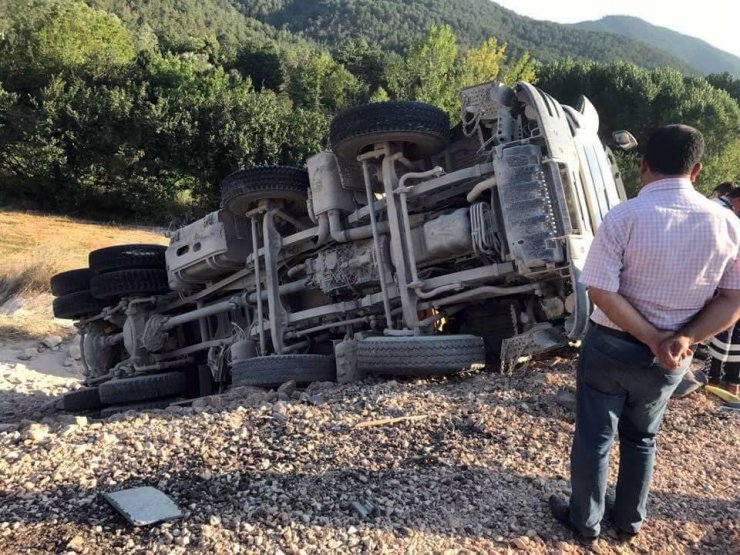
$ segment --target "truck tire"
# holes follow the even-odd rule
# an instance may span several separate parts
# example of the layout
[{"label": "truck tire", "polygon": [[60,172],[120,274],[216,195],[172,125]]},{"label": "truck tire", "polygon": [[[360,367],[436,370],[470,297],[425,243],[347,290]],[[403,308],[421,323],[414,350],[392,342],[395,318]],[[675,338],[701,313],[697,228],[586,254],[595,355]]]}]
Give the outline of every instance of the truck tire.
[{"label": "truck tire", "polygon": [[280,200],[286,202],[289,213],[295,216],[301,216],[307,214],[307,191],[309,187],[308,173],[304,170],[287,166],[268,166],[251,168],[235,172],[225,178],[221,184],[222,207],[236,216],[244,217],[246,213],[257,205],[258,201],[265,199]]},{"label": "truck tire", "polygon": [[336,381],[336,370],[335,361],[332,356],[312,354],[288,354],[284,355],[261,356],[234,361],[232,368],[232,386],[239,386],[277,387],[286,382],[293,380],[300,384],[305,384],[316,381]]},{"label": "truck tire", "polygon": [[471,335],[440,335],[434,336],[391,337],[372,337],[358,341],[357,352],[359,368],[373,374],[403,376],[442,376],[485,366],[485,350],[482,338]]},{"label": "truck tire", "polygon": [[53,300],[53,315],[57,318],[74,320],[100,312],[107,304],[93,297],[90,291],[79,291],[61,296]]},{"label": "truck tire", "polygon": [[51,293],[57,297],[81,291],[85,291],[90,289],[90,280],[93,274],[89,268],[84,268],[62,272],[51,277],[50,282]]},{"label": "truck tire", "polygon": [[63,395],[62,400],[62,405],[64,411],[71,412],[79,412],[98,409],[102,406],[98,388],[84,388],[69,392]]},{"label": "truck tire", "polygon": [[91,294],[98,299],[116,299],[124,296],[135,295],[139,296],[161,294],[170,292],[166,270],[158,269],[129,269],[110,272],[94,276],[91,280]]},{"label": "truck tire", "polygon": [[346,159],[355,160],[358,155],[376,143],[389,142],[401,142],[407,144],[407,156],[413,159],[425,158],[438,153],[446,147],[448,140],[450,125],[449,117],[444,111],[431,105],[412,101],[393,101],[387,102],[370,103],[350,108],[336,115],[330,123],[330,137],[332,149],[338,156]]},{"label": "truck tire", "polygon": [[133,410],[138,411],[162,409],[166,409],[172,402],[179,400],[176,396],[164,399],[160,399],[152,401],[122,405],[115,405],[104,408],[100,410],[100,417],[104,419],[116,414]]},{"label": "truck tire", "polygon": [[117,270],[132,269],[166,269],[165,253],[166,247],[154,244],[128,244],[126,245],[112,246],[96,250],[89,253],[89,267],[96,275]]},{"label": "truck tire", "polygon": [[101,402],[108,405],[118,405],[179,395],[185,392],[187,384],[186,376],[182,371],[158,374],[146,375],[129,378],[111,380],[100,385],[99,389]]}]

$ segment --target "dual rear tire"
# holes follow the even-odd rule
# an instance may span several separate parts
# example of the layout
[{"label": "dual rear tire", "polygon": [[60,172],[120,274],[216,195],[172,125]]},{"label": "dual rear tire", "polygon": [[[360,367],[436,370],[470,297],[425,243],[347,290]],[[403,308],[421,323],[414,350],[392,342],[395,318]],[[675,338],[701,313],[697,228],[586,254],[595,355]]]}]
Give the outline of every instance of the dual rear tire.
[{"label": "dual rear tire", "polygon": [[90,268],[94,275],[90,278],[90,290],[93,297],[99,299],[107,301],[115,301],[125,296],[139,296],[165,294],[169,291],[165,257],[166,246],[153,244],[131,244],[109,247],[92,251],[89,256]]},{"label": "dual rear tire", "polygon": [[56,298],[53,302],[54,317],[66,319],[80,319],[94,315],[123,296],[161,294],[169,292],[165,258],[165,247],[160,245],[132,244],[104,248],[92,251],[89,256],[90,267],[63,272],[52,277],[50,281],[51,292]]},{"label": "dual rear tire", "polygon": [[52,276],[50,283],[51,292],[56,297],[52,302],[53,313],[56,318],[77,320],[99,312],[107,304],[92,296],[90,289],[91,280],[94,275],[90,269],[84,268],[65,272]]}]

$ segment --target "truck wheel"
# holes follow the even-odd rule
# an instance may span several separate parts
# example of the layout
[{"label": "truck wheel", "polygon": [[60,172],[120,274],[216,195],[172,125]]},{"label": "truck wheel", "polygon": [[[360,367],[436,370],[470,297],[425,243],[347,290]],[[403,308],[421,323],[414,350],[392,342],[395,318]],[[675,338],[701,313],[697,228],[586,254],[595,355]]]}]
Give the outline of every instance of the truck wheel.
[{"label": "truck wheel", "polygon": [[166,269],[165,253],[166,247],[154,244],[129,244],[125,245],[113,246],[96,250],[89,253],[89,267],[96,275],[117,270],[132,269]]},{"label": "truck wheel", "polygon": [[93,275],[91,269],[85,268],[83,269],[78,269],[60,273],[51,277],[50,282],[51,293],[57,297],[81,291],[85,291],[90,289],[90,280]]},{"label": "truck wheel", "polygon": [[104,419],[113,415],[133,410],[138,411],[162,409],[166,408],[173,402],[180,400],[176,397],[169,398],[152,401],[122,405],[115,405],[104,408],[100,410],[100,417]]},{"label": "truck wheel", "polygon": [[116,299],[124,296],[135,295],[139,296],[161,294],[169,292],[168,278],[166,270],[158,269],[130,269],[105,273],[94,276],[91,281],[91,294],[98,299]]},{"label": "truck wheel", "polygon": [[80,291],[60,296],[53,300],[53,313],[56,318],[76,320],[99,312],[106,306],[106,303],[94,298],[89,291]]},{"label": "truck wheel", "polygon": [[307,191],[309,187],[308,173],[304,170],[287,166],[268,166],[251,168],[235,172],[225,178],[221,184],[222,207],[233,214],[242,217],[250,210],[255,207],[260,200],[268,199],[284,201],[287,205],[287,210],[291,215],[300,216],[307,214]]},{"label": "truck wheel", "polygon": [[392,101],[366,104],[347,109],[334,117],[330,125],[330,137],[332,149],[339,157],[354,160],[361,153],[376,143],[389,142],[401,142],[407,145],[407,156],[413,159],[425,158],[438,153],[447,146],[450,124],[448,115],[442,110],[431,105],[412,101]]},{"label": "truck wheel", "polygon": [[335,361],[332,356],[311,354],[289,354],[285,355],[262,356],[234,361],[232,368],[232,386],[241,386],[276,387],[290,380],[305,384],[316,381],[336,381],[336,370]]},{"label": "truck wheel", "polygon": [[62,406],[65,411],[70,412],[78,412],[98,409],[102,407],[98,388],[84,388],[66,393],[62,398]]},{"label": "truck wheel", "polygon": [[122,379],[115,379],[101,384],[99,388],[101,402],[110,405],[117,405],[173,396],[184,393],[187,385],[186,375],[182,371],[158,374],[146,375]]},{"label": "truck wheel", "polygon": [[440,335],[436,336],[391,337],[373,337],[358,341],[357,352],[359,368],[374,374],[404,376],[433,376],[446,375],[485,366],[485,350],[482,338],[471,335]]}]

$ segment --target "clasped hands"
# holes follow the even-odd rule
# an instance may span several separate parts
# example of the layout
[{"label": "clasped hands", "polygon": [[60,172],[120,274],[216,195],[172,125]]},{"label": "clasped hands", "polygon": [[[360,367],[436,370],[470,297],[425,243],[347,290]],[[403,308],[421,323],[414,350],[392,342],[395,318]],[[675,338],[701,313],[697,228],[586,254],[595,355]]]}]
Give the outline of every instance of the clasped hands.
[{"label": "clasped hands", "polygon": [[693,356],[693,352],[690,346],[694,343],[692,339],[680,333],[666,330],[656,330],[655,334],[648,345],[653,353],[660,363],[663,368],[670,370],[674,370],[678,369],[685,358]]}]

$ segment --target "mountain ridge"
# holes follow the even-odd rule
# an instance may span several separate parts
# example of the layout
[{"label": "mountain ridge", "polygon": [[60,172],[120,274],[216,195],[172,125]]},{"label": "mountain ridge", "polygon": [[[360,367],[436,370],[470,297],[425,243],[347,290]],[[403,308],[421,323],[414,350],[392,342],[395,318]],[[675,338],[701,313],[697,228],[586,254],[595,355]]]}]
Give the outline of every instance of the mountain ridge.
[{"label": "mountain ridge", "polygon": [[706,74],[727,72],[736,77],[740,77],[740,58],[709,43],[699,38],[679,32],[664,26],[655,25],[638,17],[622,15],[609,15],[593,21],[584,21],[569,25],[573,28],[614,34],[638,40],[661,50],[668,51],[697,70]]},{"label": "mountain ridge", "polygon": [[656,67],[671,66],[685,73],[696,73],[689,65],[669,53],[642,43],[638,45],[622,36],[612,33],[576,30],[566,25],[538,20],[524,16],[488,0],[461,0],[452,4],[444,0],[316,0],[310,3],[299,0],[233,0],[242,10],[245,15],[279,29],[287,31],[331,47],[347,37],[361,35],[384,48],[400,51],[413,39],[425,33],[431,24],[449,24],[465,46],[476,46],[492,36],[508,44],[509,52],[517,56],[527,51],[535,58],[543,62],[550,62],[563,57],[590,59],[601,62],[627,61],[643,67]]}]

